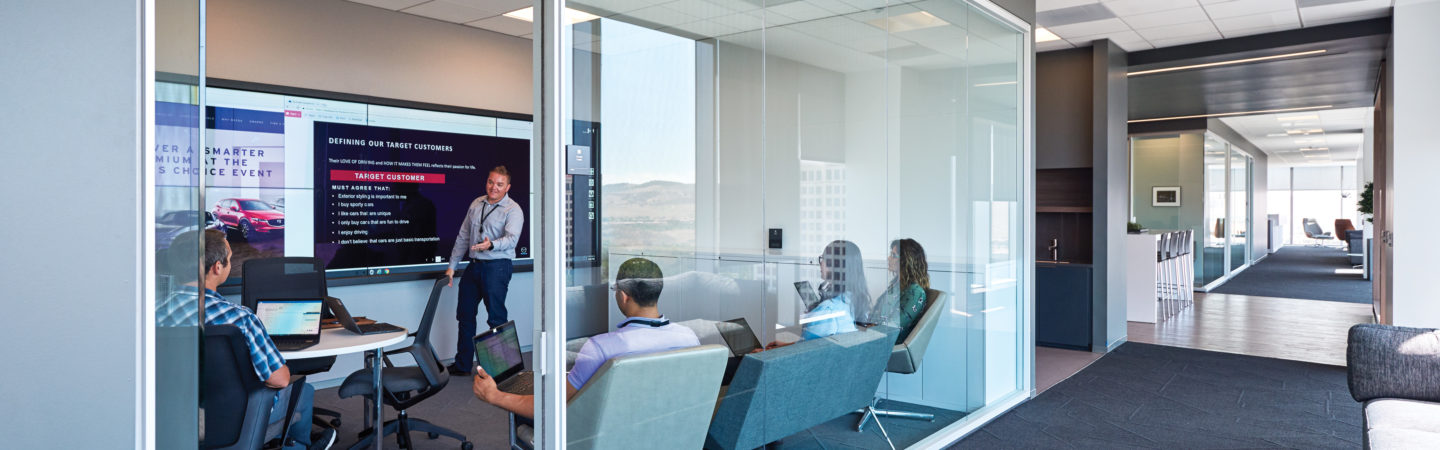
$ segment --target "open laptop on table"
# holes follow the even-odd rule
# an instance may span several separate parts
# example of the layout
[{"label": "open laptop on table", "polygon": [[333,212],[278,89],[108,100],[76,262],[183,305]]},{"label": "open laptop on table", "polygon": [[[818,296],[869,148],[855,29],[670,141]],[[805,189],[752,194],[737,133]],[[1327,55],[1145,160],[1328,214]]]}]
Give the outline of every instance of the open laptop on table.
[{"label": "open laptop on table", "polygon": [[356,334],[360,335],[379,334],[405,331],[405,329],[388,323],[377,322],[372,324],[358,325],[340,300],[334,297],[326,297],[325,301],[331,312],[342,326],[346,329]]},{"label": "open laptop on table", "polygon": [[319,344],[321,312],[323,300],[318,298],[305,298],[303,299],[258,299],[255,312],[279,351],[290,351],[299,350]]},{"label": "open laptop on table", "polygon": [[744,318],[737,318],[715,323],[717,329],[731,351],[732,355],[727,361],[725,372],[722,379],[722,384],[727,385],[733,377],[742,359],[753,351],[763,347],[753,330]]},{"label": "open laptop on table", "polygon": [[499,390],[516,395],[533,395],[533,372],[524,370],[522,354],[514,321],[510,321],[486,331],[474,337],[475,361],[483,370],[493,378]]}]

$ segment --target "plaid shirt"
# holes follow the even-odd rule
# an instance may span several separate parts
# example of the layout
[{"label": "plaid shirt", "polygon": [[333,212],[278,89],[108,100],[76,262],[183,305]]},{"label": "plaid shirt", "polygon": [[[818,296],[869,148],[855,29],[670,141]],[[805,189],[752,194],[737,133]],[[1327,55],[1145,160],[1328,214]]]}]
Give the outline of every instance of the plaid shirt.
[{"label": "plaid shirt", "polygon": [[[249,309],[227,300],[217,292],[207,289],[204,294],[205,304],[205,325],[233,325],[239,328],[244,336],[256,374],[261,381],[268,379],[272,373],[280,369],[286,363],[260,321]],[[163,327],[196,326],[196,313],[198,307],[197,288],[192,286],[182,286],[157,307],[157,325]]]}]

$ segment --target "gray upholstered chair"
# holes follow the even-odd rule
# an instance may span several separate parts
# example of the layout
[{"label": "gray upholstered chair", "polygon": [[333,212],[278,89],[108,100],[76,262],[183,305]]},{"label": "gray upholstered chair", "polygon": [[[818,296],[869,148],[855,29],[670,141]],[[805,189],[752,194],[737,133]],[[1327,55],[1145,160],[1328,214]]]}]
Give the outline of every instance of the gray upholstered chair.
[{"label": "gray upholstered chair", "polygon": [[1347,353],[1347,374],[1349,390],[1356,401],[1363,402],[1362,420],[1364,435],[1363,447],[1367,449],[1385,449],[1434,448],[1436,442],[1440,442],[1440,383],[1435,382],[1440,379],[1440,330],[1401,327],[1360,323],[1349,330]]},{"label": "gray upholstered chair", "polygon": [[[908,336],[891,350],[890,357],[886,372],[902,374],[912,374],[918,371],[944,308],[946,292],[926,288],[926,303],[924,311]],[[886,410],[877,408],[879,398],[877,394],[868,406],[859,411],[863,414],[856,427],[858,431],[862,431],[867,422],[873,417],[878,425],[880,416],[934,421],[934,414],[895,410]]]},{"label": "gray upholstered chair", "polygon": [[[567,404],[567,449],[647,448],[697,449],[703,444],[720,386],[728,352],[726,348],[718,345],[704,345],[697,347],[647,354],[625,356],[607,361]],[[528,449],[533,442],[533,427],[521,425],[515,429],[513,447]]]},{"label": "gray upholstered chair", "polygon": [[753,449],[853,412],[870,404],[884,371],[899,330],[892,327],[877,326],[870,329],[803,341],[787,346],[745,356],[716,407],[704,448],[725,449]]}]

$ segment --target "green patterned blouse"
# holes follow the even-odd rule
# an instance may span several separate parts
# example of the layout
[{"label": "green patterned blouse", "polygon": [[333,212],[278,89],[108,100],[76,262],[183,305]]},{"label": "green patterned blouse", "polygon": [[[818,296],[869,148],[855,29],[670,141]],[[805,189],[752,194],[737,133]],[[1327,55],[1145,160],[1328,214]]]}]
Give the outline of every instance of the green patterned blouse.
[{"label": "green patterned blouse", "polygon": [[882,304],[886,304],[893,312],[888,323],[899,328],[900,332],[897,338],[897,344],[908,336],[915,326],[923,312],[926,300],[926,290],[916,283],[911,283],[902,290],[898,289],[896,284],[892,284],[882,296]]}]

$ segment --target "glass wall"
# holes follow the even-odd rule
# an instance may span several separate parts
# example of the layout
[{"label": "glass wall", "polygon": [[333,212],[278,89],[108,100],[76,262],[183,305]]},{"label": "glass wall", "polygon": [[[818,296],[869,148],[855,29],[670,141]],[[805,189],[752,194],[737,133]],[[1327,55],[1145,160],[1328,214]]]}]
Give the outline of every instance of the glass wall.
[{"label": "glass wall", "polygon": [[1358,194],[1356,190],[1354,163],[1340,165],[1278,167],[1270,171],[1269,184],[1270,188],[1267,194],[1269,214],[1280,214],[1283,227],[1282,235],[1286,244],[1310,245],[1319,242],[1307,238],[1302,225],[1303,219],[1314,219],[1324,232],[1333,234],[1336,220],[1348,220],[1359,230],[1368,223],[1358,212]]},{"label": "glass wall", "polygon": [[[600,149],[599,193],[603,279],[573,280],[566,338],[573,343],[612,329],[626,317],[604,290],[583,288],[613,281],[621,262],[641,257],[656,262],[666,277],[658,308],[669,320],[712,332],[716,322],[743,318],[759,341],[773,347],[894,329],[895,336],[908,335],[927,311],[930,340],[917,369],[886,374],[877,392],[881,408],[934,413],[935,423],[883,417],[882,424],[924,429],[894,444],[902,447],[965,427],[973,415],[1029,395],[1028,258],[1029,156],[1027,32],[998,14],[960,0],[917,3],[789,2],[771,5],[743,0],[685,1],[679,4],[609,0],[568,1],[568,7],[597,17],[571,23],[571,100],[566,120],[591,122],[604,132],[587,146]],[[886,447],[885,437],[871,419],[864,431],[831,439],[869,447]],[[779,408],[757,413],[783,418],[796,411]]]},{"label": "glass wall", "polygon": [[154,206],[154,285],[147,295],[153,296],[155,304],[155,440],[157,448],[195,448],[200,444],[201,434],[200,362],[201,322],[198,314],[200,298],[194,293],[202,272],[203,242],[200,232],[214,226],[213,216],[203,210],[200,186],[204,172],[205,159],[196,156],[196,150],[202,148],[200,128],[202,124],[201,67],[201,0],[173,0],[157,2],[155,8],[154,140],[156,144],[147,157],[153,164],[153,172],[146,177],[154,195],[146,202]]},{"label": "glass wall", "polygon": [[[1131,215],[1134,221],[1153,231],[1194,230],[1196,234],[1196,286],[1205,286],[1223,279],[1248,264],[1251,245],[1250,235],[1255,219],[1250,215],[1253,191],[1251,184],[1254,162],[1252,158],[1215,134],[1198,130],[1179,134],[1132,136],[1132,182]],[[1154,203],[1153,190],[1161,187],[1180,188],[1179,205]]]}]

